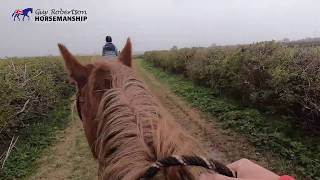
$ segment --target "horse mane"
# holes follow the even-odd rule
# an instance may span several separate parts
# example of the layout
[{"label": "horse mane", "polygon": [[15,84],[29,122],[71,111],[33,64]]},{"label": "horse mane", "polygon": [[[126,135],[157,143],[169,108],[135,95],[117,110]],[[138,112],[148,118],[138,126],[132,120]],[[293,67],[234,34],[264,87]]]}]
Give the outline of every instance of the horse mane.
[{"label": "horse mane", "polygon": [[[130,38],[128,40],[119,57],[107,60],[103,57],[95,58],[96,60],[84,66],[71,54],[65,46],[58,44],[61,53],[65,61],[65,65],[71,81],[77,85],[77,109],[81,117],[86,137],[91,148],[93,155],[97,160],[99,164],[99,178],[103,179],[128,180],[144,179],[191,180],[198,179],[201,173],[205,172],[209,169],[228,176],[233,177],[231,170],[216,161],[206,159],[207,155],[201,146],[176,123],[174,119],[155,99],[142,81],[138,79],[135,73],[131,68],[132,62],[132,50]],[[205,168],[195,167],[195,166],[200,166]]]},{"label": "horse mane", "polygon": [[[98,91],[103,91],[98,107],[96,118],[94,120],[97,124],[97,129],[96,140],[93,145],[96,156],[99,163],[99,177],[103,179],[122,179],[126,180],[139,179],[154,162],[160,159],[173,155],[205,155],[201,148],[191,136],[187,135],[168,113],[160,106],[142,81],[139,80],[134,72],[129,67],[118,64],[110,66],[106,63],[95,63],[96,67],[90,78],[96,79],[102,76],[98,72],[109,72],[102,75],[110,78],[112,85],[111,89],[106,88]],[[172,179],[181,180],[196,179],[204,170],[200,168],[178,167],[170,167],[158,174],[154,179]],[[96,80],[92,80],[88,87],[93,87]]]}]

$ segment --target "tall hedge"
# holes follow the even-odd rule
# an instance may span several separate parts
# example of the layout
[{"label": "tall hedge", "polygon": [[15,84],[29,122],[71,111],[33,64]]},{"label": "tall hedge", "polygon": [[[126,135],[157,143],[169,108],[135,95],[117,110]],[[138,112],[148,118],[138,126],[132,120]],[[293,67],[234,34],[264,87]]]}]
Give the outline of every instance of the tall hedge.
[{"label": "tall hedge", "polygon": [[170,72],[182,74],[193,81],[195,83],[209,87],[223,95],[231,97],[237,100],[246,106],[253,106],[265,111],[287,115],[294,117],[295,121],[301,128],[306,129],[310,132],[320,133],[320,47],[287,47],[279,43],[273,42],[261,42],[255,44],[236,46],[230,46],[210,48],[192,48],[174,49],[166,51],[149,51],[144,54],[145,59],[152,62],[155,66],[160,67]]},{"label": "tall hedge", "polygon": [[51,120],[46,118],[48,113],[54,109],[57,103],[63,99],[67,98],[73,93],[73,88],[69,85],[68,80],[63,68],[62,59],[57,57],[40,57],[36,58],[12,58],[5,60],[0,60],[0,102],[1,106],[0,111],[0,136],[1,140],[0,151],[1,154],[6,151],[12,137],[19,135],[19,131],[33,123],[43,123],[44,118],[49,121]]}]

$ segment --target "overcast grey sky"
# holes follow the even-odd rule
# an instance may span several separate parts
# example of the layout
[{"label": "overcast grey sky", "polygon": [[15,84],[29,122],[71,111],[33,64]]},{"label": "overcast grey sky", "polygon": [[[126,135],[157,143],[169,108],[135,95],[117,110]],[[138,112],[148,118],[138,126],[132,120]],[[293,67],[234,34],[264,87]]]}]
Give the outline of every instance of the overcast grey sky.
[{"label": "overcast grey sky", "polygon": [[[140,51],[158,49],[169,49],[173,44],[179,47],[208,46],[213,43],[222,45],[227,44],[249,43],[257,41],[287,38],[294,39],[309,37],[320,36],[320,0],[314,0],[112,0],[28,0],[24,1],[18,0],[1,0],[0,11],[0,56],[23,56],[58,55],[57,42],[63,43],[76,54],[88,54],[101,53],[105,35],[110,34],[113,38],[115,45],[121,49],[127,37],[131,36],[135,51]],[[22,9],[30,6],[34,9],[50,9],[55,8],[87,10],[88,22],[45,22],[14,22],[11,16],[15,9]]]}]

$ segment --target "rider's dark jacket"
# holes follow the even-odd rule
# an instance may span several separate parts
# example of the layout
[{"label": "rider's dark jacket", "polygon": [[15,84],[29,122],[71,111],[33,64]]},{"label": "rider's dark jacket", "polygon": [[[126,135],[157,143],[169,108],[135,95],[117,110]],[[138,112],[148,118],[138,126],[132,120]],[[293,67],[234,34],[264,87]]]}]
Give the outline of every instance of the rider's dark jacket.
[{"label": "rider's dark jacket", "polygon": [[114,44],[111,42],[107,42],[103,47],[102,56],[116,56],[118,55],[118,51]]}]

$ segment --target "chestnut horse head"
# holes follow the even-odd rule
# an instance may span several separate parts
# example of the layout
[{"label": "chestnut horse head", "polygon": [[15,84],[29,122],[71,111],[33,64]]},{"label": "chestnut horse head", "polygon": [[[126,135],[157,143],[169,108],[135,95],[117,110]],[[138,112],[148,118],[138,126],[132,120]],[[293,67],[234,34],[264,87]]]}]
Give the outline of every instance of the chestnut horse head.
[{"label": "chestnut horse head", "polygon": [[[65,61],[65,65],[70,77],[71,81],[75,83],[77,88],[77,107],[79,115],[82,121],[86,137],[94,157],[96,158],[99,164],[99,179],[115,179],[134,180],[139,179],[147,173],[150,177],[154,175],[153,179],[170,179],[180,180],[184,179],[189,180],[198,178],[201,172],[206,171],[202,168],[188,167],[179,166],[160,169],[159,163],[154,163],[160,160],[175,155],[206,155],[200,146],[176,124],[174,120],[157,102],[145,86],[143,82],[138,79],[135,73],[132,69],[132,49],[130,39],[128,39],[126,44],[119,57],[113,60],[107,60],[101,57],[101,59],[86,65],[82,65],[63,45],[59,44],[59,48]],[[181,159],[177,159],[171,162],[174,166],[178,163],[185,164]],[[160,171],[155,175],[155,169]]]},{"label": "chestnut horse head", "polygon": [[[61,53],[65,61],[65,66],[69,75],[70,81],[76,85],[77,91],[77,108],[80,119],[83,121],[83,125],[85,133],[90,145],[93,145],[96,139],[97,126],[97,122],[95,122],[97,115],[98,107],[102,97],[103,93],[111,89],[120,88],[119,84],[116,84],[115,79],[116,77],[120,77],[123,72],[122,71],[131,72],[131,65],[132,61],[131,52],[131,43],[129,38],[121,54],[118,59],[106,59],[102,57],[95,62],[91,64],[82,65],[67,49],[67,48],[60,44],[58,45]],[[93,155],[97,157],[94,151],[93,150]],[[93,146],[90,147],[94,150]]]}]

